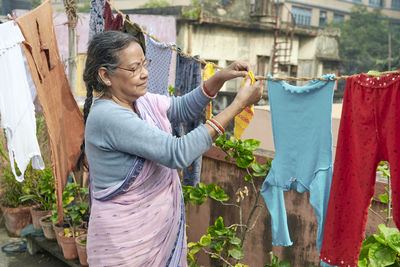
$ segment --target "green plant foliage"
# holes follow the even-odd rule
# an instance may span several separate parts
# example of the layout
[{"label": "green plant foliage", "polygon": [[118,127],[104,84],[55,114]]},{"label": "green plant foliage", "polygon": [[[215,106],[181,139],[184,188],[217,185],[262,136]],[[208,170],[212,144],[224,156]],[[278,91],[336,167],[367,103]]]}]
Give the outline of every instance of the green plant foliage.
[{"label": "green plant foliage", "polygon": [[[72,229],[80,225],[84,219],[84,216],[89,214],[88,213],[89,206],[87,198],[89,193],[89,188],[82,188],[79,184],[75,183],[68,183],[64,189],[63,194],[63,210],[65,223],[69,225],[72,233],[74,232]],[[58,221],[57,207],[55,203],[53,205],[51,218],[54,223]]]},{"label": "green plant foliage", "polygon": [[33,9],[40,5],[42,1],[40,0],[31,0],[31,8]]},{"label": "green plant foliage", "polygon": [[383,71],[388,70],[388,32],[391,32],[392,55],[391,62],[392,69],[397,69],[400,65],[400,54],[396,52],[400,50],[400,32],[399,27],[392,24],[390,26],[388,20],[382,19],[384,17],[379,9],[374,9],[369,12],[366,6],[355,5],[348,20],[338,24],[332,24],[331,26],[339,28],[341,32],[339,52],[343,61],[340,66],[341,72],[348,74],[354,73],[367,72],[370,70],[376,70]]},{"label": "green plant foliage", "polygon": [[151,0],[146,3],[138,7],[141,8],[153,8],[162,7],[171,6],[171,5],[168,1],[164,0]]},{"label": "green plant foliage", "polygon": [[286,260],[279,261],[278,257],[274,255],[272,259],[272,263],[269,265],[264,265],[264,267],[290,267],[290,262],[289,262]]},{"label": "green plant foliage", "polygon": [[77,5],[77,11],[83,13],[89,13],[90,11],[90,1],[84,1],[84,2]]},{"label": "green plant foliage", "polygon": [[[260,146],[260,141],[252,139],[243,140],[238,140],[234,137],[226,138],[226,135],[222,135],[215,140],[215,144],[219,147],[227,154],[226,158],[227,162],[234,158],[237,167],[246,169],[248,174],[243,179],[250,183],[252,190],[255,194],[255,199],[251,210],[245,225],[243,223],[241,202],[248,196],[249,192],[247,186],[240,188],[236,191],[236,203],[224,203],[229,200],[229,196],[216,184],[205,185],[201,182],[198,187],[183,186],[183,193],[185,204],[190,203],[194,205],[200,205],[206,201],[208,197],[221,202],[224,205],[228,205],[239,208],[239,224],[233,224],[229,226],[224,226],[224,221],[222,217],[218,217],[213,225],[209,226],[207,230],[207,234],[202,236],[198,242],[190,242],[188,245],[189,248],[187,258],[190,267],[198,267],[196,255],[201,250],[205,251],[211,258],[218,259],[224,266],[249,267],[239,262],[244,256],[243,246],[247,233],[253,229],[257,221],[258,215],[252,222],[254,212],[258,207],[262,207],[258,202],[260,195],[260,191],[256,187],[253,180],[254,177],[265,177],[270,169],[271,163],[267,157],[267,164],[260,164],[255,160],[254,151]],[[287,266],[283,260],[280,266]]]},{"label": "green plant foliage", "polygon": [[[25,172],[25,179],[31,182],[31,187],[23,193],[26,193],[20,197],[21,202],[33,201],[34,203],[39,205],[39,209],[44,210],[51,210],[52,206],[56,201],[55,194],[55,189],[54,178],[51,170],[48,165],[45,170],[32,170],[31,167],[29,168],[30,172]],[[32,173],[32,177],[27,177],[27,173],[28,174]]]},{"label": "green plant foliage", "polygon": [[186,186],[182,186],[184,199],[185,204],[190,203],[194,205],[200,205],[204,203],[208,197],[218,201],[228,201],[229,197],[218,185],[214,184],[210,184],[206,186],[204,183],[200,183],[198,187]]},{"label": "green plant foliage", "polygon": [[363,267],[388,266],[400,266],[400,231],[396,228],[389,228],[383,224],[378,225],[379,235],[374,234],[363,241],[359,258],[358,266]]}]

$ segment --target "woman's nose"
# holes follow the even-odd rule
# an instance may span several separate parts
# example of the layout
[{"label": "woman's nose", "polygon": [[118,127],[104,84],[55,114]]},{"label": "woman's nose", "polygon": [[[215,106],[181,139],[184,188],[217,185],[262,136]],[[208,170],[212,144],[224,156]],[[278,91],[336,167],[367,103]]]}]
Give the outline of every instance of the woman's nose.
[{"label": "woman's nose", "polygon": [[145,68],[143,67],[141,71],[140,78],[143,79],[147,79],[149,74],[147,68]]}]

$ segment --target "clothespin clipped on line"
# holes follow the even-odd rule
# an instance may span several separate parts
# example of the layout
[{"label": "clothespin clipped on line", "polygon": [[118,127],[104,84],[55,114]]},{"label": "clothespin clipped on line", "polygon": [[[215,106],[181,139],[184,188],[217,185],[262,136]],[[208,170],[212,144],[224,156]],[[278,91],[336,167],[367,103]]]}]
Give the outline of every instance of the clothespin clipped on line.
[{"label": "clothespin clipped on line", "polygon": [[[248,126],[254,115],[254,105],[249,105],[251,106],[246,107],[242,112],[235,117],[234,124],[234,135],[236,139],[240,139],[244,131]],[[249,71],[247,75],[241,84],[241,88],[243,86],[247,78],[251,78],[251,84],[255,84],[256,80],[254,76],[253,71]]]}]

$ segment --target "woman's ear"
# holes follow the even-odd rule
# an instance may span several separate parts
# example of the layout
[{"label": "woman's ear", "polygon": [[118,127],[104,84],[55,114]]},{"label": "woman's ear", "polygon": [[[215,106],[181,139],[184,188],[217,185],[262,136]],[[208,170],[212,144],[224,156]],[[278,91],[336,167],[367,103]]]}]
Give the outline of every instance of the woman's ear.
[{"label": "woman's ear", "polygon": [[110,75],[106,68],[104,67],[100,67],[98,70],[98,74],[104,85],[105,84],[107,86],[111,86],[111,82]]}]

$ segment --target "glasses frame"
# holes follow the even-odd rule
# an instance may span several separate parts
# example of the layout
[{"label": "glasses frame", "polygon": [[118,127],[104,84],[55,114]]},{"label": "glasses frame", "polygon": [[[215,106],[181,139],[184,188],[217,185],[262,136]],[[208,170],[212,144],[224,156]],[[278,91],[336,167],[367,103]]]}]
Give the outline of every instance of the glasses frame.
[{"label": "glasses frame", "polygon": [[138,74],[136,73],[141,73],[144,67],[147,71],[151,63],[151,59],[145,59],[142,63],[138,63],[138,65],[135,69],[131,68],[117,67],[115,68],[120,69],[131,72],[134,75]]}]

